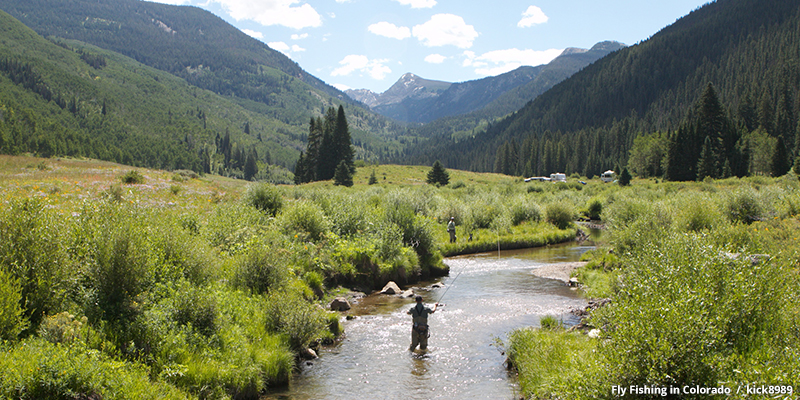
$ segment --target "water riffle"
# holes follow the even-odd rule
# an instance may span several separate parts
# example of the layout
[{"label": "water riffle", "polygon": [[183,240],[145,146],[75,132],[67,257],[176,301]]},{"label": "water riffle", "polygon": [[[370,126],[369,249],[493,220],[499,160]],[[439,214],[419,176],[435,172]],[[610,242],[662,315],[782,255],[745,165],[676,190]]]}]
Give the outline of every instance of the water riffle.
[{"label": "water riffle", "polygon": [[373,398],[446,399],[482,398],[515,399],[516,384],[503,365],[505,357],[497,343],[505,339],[508,331],[525,326],[537,326],[543,315],[554,315],[562,319],[566,325],[577,323],[577,319],[569,313],[570,308],[584,307],[586,303],[578,294],[559,281],[536,277],[530,271],[546,264],[575,261],[590,247],[571,244],[534,249],[489,253],[450,258],[444,261],[450,266],[450,276],[442,279],[445,288],[430,288],[426,282],[415,290],[431,306],[445,293],[440,309],[429,318],[431,334],[428,351],[408,352],[411,330],[410,317],[405,313],[413,304],[413,300],[381,295],[368,296],[357,303],[351,313],[356,319],[344,322],[346,334],[339,344],[321,350],[320,358],[305,364],[288,389],[268,395],[265,399],[369,399]]}]

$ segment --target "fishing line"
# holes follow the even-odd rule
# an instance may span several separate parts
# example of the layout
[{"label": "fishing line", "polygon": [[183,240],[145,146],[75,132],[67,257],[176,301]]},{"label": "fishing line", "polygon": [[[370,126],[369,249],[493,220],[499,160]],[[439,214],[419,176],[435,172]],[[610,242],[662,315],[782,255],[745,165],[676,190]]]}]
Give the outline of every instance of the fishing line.
[{"label": "fishing line", "polygon": [[437,304],[441,302],[441,300],[449,290],[449,289],[458,278],[465,268],[463,265],[460,271],[453,280],[451,283],[450,281],[445,291],[440,297],[438,301],[435,303]]}]

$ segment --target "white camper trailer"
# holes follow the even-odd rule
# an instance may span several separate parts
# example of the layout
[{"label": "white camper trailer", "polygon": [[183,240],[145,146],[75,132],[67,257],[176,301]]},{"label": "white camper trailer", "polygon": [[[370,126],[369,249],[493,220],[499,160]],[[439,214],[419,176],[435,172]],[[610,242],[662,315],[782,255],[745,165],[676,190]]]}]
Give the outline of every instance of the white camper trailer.
[{"label": "white camper trailer", "polygon": [[550,175],[550,180],[553,182],[566,182],[566,175],[563,173],[553,173],[551,174]]},{"label": "white camper trailer", "polygon": [[614,171],[610,170],[608,170],[601,175],[601,179],[602,181],[607,183],[612,182],[616,179],[616,175]]}]

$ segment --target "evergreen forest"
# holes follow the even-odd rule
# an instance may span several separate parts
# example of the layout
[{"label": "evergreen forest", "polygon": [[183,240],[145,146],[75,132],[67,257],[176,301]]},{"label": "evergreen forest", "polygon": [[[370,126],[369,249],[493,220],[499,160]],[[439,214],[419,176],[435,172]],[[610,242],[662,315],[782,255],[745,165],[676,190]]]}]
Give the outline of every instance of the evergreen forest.
[{"label": "evergreen forest", "polygon": [[[636,176],[686,180],[701,179],[706,176],[774,175],[786,171],[798,154],[798,127],[800,79],[800,7],[796,2],[738,0],[714,2],[696,10],[642,42],[611,54],[579,72],[504,119],[493,121],[469,135],[455,136],[449,131],[419,142],[395,160],[412,164],[429,164],[437,158],[452,168],[530,176],[561,172],[591,177],[610,169],[620,170],[627,165]],[[701,171],[697,171],[706,136],[710,141]],[[747,156],[738,165],[732,159]]]}]

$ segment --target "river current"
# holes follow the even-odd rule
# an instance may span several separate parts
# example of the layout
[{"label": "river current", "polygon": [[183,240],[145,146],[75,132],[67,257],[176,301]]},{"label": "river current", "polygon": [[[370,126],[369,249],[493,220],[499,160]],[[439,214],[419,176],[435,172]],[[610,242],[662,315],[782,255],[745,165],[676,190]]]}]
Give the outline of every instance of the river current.
[{"label": "river current", "polygon": [[411,317],[405,313],[414,305],[413,300],[384,295],[370,295],[358,302],[349,313],[357,318],[344,322],[346,335],[337,345],[322,349],[319,358],[304,364],[302,370],[286,390],[268,395],[265,399],[305,400],[309,399],[366,399],[389,398],[416,399],[459,399],[478,398],[509,399],[518,398],[516,382],[504,366],[505,357],[497,341],[504,341],[508,332],[523,326],[538,326],[541,316],[554,315],[569,326],[579,321],[569,313],[570,309],[585,307],[586,301],[560,281],[536,277],[531,270],[547,264],[577,261],[581,254],[593,247],[569,244],[534,249],[488,253],[450,258],[444,261],[450,268],[450,275],[440,280],[446,287],[430,288],[431,281],[422,283],[415,290],[430,307],[444,294],[439,309],[428,318],[431,332],[428,351],[408,352],[411,336]]}]

